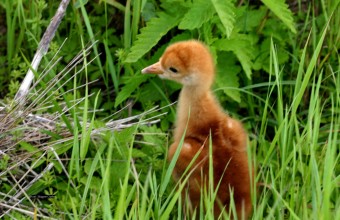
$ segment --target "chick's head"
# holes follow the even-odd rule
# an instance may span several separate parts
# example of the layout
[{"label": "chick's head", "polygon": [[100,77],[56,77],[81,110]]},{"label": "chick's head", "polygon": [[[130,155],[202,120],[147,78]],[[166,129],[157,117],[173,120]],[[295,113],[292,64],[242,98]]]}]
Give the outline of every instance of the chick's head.
[{"label": "chick's head", "polygon": [[143,69],[141,73],[149,73],[158,74],[160,77],[178,82],[186,86],[203,86],[210,87],[213,81],[214,75],[214,66],[212,57],[209,51],[206,46],[198,41],[191,40],[176,43],[171,45],[167,48],[162,56],[159,61]]}]

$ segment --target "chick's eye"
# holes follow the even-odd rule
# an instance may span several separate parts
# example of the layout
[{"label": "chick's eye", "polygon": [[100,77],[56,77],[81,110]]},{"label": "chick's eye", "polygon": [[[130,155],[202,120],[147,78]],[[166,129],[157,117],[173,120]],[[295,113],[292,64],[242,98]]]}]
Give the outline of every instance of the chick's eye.
[{"label": "chick's eye", "polygon": [[169,70],[174,73],[177,73],[178,71],[176,68],[172,67],[170,67]]}]

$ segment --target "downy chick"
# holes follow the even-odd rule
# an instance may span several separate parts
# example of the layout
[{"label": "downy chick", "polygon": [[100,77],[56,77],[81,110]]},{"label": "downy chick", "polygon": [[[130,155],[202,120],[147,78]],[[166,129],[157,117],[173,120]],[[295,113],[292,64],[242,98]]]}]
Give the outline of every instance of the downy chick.
[{"label": "downy chick", "polygon": [[210,134],[212,141],[212,151],[214,182],[214,190],[220,182],[220,184],[217,190],[217,199],[214,205],[214,216],[219,216],[222,210],[229,211],[229,206],[232,195],[236,208],[238,219],[247,219],[251,211],[251,173],[248,166],[248,158],[246,150],[247,142],[246,144],[247,136],[241,123],[225,114],[211,91],[211,87],[214,81],[215,69],[212,57],[207,47],[200,42],[195,40],[190,40],[176,43],[169,46],[164,53],[158,62],[143,69],[142,73],[158,74],[162,78],[175,81],[183,85],[179,98],[175,128],[174,133],[174,143],[170,146],[168,160],[172,159],[179,145],[181,139],[184,134],[184,142],[180,154],[173,172],[173,176],[177,181],[181,177],[197,153],[198,157],[190,168],[191,174],[188,181],[188,193],[191,203],[194,208],[199,208],[201,196],[201,191],[204,187],[208,188],[209,158],[209,140]]}]

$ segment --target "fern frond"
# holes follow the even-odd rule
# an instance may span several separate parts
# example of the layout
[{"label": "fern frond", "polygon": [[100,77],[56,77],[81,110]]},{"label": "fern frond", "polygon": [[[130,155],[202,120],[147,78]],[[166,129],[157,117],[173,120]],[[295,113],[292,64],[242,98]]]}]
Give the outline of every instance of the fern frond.
[{"label": "fern frond", "polygon": [[294,33],[296,33],[295,23],[294,22],[291,10],[289,9],[287,4],[283,1],[285,0],[262,0],[262,1],[278,18]]},{"label": "fern frond", "polygon": [[176,16],[170,15],[163,12],[158,14],[158,17],[151,19],[147,24],[147,26],[141,29],[141,33],[137,37],[137,39],[132,47],[130,52],[124,62],[136,62],[140,58],[146,53],[149,52],[152,47],[157,44],[161,37],[165,35],[167,32],[178,24],[182,15],[181,13],[176,14]]},{"label": "fern frond", "polygon": [[211,0],[212,3],[218,15],[221,22],[225,28],[227,37],[229,38],[234,27],[235,19],[235,7],[231,1],[229,0]]},{"label": "fern frond", "polygon": [[179,29],[185,29],[192,30],[196,28],[200,28],[202,25],[204,23],[211,19],[215,13],[215,10],[213,6],[210,1],[202,0],[197,0],[199,1],[195,1],[191,8],[188,11],[184,16],[182,20],[179,25]]}]

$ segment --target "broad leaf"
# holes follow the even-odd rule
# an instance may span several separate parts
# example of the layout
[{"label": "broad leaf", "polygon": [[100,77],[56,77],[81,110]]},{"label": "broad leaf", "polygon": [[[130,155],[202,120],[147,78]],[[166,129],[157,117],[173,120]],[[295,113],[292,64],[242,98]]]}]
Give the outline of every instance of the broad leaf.
[{"label": "broad leaf", "polygon": [[233,51],[237,57],[241,64],[243,69],[245,72],[248,78],[251,79],[252,71],[251,69],[252,65],[252,54],[249,48],[245,48],[241,49],[239,48]]},{"label": "broad leaf", "polygon": [[239,87],[239,79],[237,75],[241,70],[241,68],[235,64],[235,59],[230,59],[230,54],[226,53],[228,52],[222,52],[224,53],[219,53],[218,58],[217,70],[216,83],[218,89],[222,89],[226,95],[230,97],[237,102],[240,103],[241,101],[240,93],[238,89]]},{"label": "broad leaf", "polygon": [[235,7],[232,2],[233,1],[227,0],[211,0],[212,3],[218,15],[221,22],[225,28],[226,34],[228,38],[229,38],[234,27],[235,19]]},{"label": "broad leaf", "polygon": [[287,4],[283,1],[285,0],[262,0],[262,1],[278,18],[294,33],[296,33],[295,23],[294,22],[292,13],[289,9]]},{"label": "broad leaf", "polygon": [[242,67],[246,74],[249,79],[251,79],[252,71],[251,69],[253,64],[252,62],[253,56],[253,51],[252,46],[250,40],[244,35],[238,34],[229,39],[223,39],[215,41],[213,45],[215,46],[217,50],[226,51],[231,51],[235,54],[242,66]]},{"label": "broad leaf", "polygon": [[137,89],[141,83],[142,83],[147,80],[148,77],[149,76],[140,74],[141,75],[136,75],[128,78],[124,86],[116,98],[115,103],[115,107],[116,107],[128,98],[130,97],[131,93]]},{"label": "broad leaf", "polygon": [[190,30],[201,27],[203,23],[207,22],[208,20],[212,18],[215,13],[215,10],[213,6],[210,1],[204,0],[197,0],[199,1],[195,1],[191,8],[188,11],[183,18],[179,25],[179,29],[188,29]]}]

